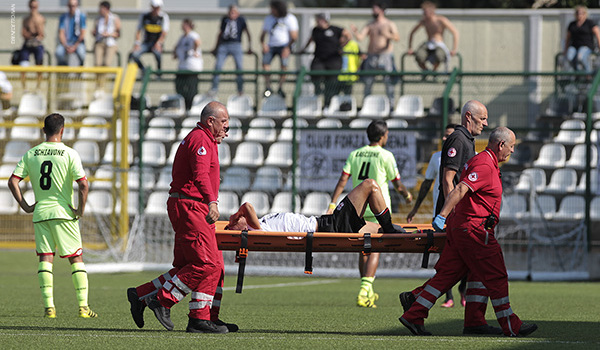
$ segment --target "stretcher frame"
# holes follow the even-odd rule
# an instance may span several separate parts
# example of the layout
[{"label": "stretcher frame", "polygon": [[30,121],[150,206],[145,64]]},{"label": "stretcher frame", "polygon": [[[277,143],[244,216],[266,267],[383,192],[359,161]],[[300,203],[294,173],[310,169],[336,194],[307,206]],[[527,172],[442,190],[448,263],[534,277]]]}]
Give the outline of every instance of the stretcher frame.
[{"label": "stretcher frame", "polygon": [[236,293],[241,293],[242,289],[246,258],[249,251],[294,252],[305,252],[305,274],[312,274],[312,252],[357,252],[367,255],[373,252],[390,252],[423,253],[422,267],[426,268],[429,260],[429,253],[441,253],[446,241],[446,232],[434,232],[431,225],[409,224],[400,225],[408,232],[403,234],[371,233],[292,232],[241,231],[225,230],[226,221],[220,221],[216,223],[217,242],[220,250],[236,251],[236,262],[239,263]]}]

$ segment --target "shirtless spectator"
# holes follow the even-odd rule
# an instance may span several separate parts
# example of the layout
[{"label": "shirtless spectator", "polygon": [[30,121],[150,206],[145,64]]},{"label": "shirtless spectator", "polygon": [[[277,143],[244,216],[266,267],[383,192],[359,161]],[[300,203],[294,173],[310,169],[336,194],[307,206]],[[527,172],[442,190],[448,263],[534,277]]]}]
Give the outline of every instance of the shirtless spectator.
[{"label": "shirtless spectator", "polygon": [[[36,0],[30,0],[29,5],[30,11],[29,15],[24,18],[22,28],[22,34],[24,41],[22,48],[21,47],[19,62],[20,66],[29,66],[29,60],[31,53],[34,56],[35,64],[39,66],[43,64],[44,48],[42,42],[44,38],[45,34],[44,30],[45,26],[45,19],[39,12],[39,2]],[[25,91],[26,83],[25,74],[24,71],[21,75],[21,80],[23,88]],[[42,75],[38,73],[37,87],[40,87]]]},{"label": "shirtless spectator", "polygon": [[[353,23],[350,27],[352,32],[358,41],[362,41],[365,37],[369,36],[368,55],[364,64],[366,70],[380,70],[388,72],[395,71],[393,55],[393,41],[399,41],[399,35],[397,27],[393,22],[386,18],[384,12],[386,7],[383,3],[375,2],[372,7],[372,12],[373,20],[359,31]],[[391,103],[394,99],[394,88],[391,77],[388,75],[383,78],[386,86],[386,93]],[[374,76],[365,76],[363,79],[365,83],[364,95],[366,96],[371,94]]]},{"label": "shirtless spectator", "polygon": [[[448,69],[448,65],[451,56],[456,56],[459,37],[458,31],[450,21],[444,16],[435,14],[436,5],[429,1],[425,1],[421,6],[423,12],[423,16],[421,20],[412,30],[409,35],[408,54],[414,54],[419,67],[423,70],[429,70],[426,63],[430,62],[433,71],[437,70],[439,66],[443,61],[446,65],[446,72]],[[420,27],[424,27],[427,33],[428,39],[414,52],[412,48],[413,35]],[[453,34],[453,41],[452,50],[449,50],[443,41],[443,35],[446,28]]]}]

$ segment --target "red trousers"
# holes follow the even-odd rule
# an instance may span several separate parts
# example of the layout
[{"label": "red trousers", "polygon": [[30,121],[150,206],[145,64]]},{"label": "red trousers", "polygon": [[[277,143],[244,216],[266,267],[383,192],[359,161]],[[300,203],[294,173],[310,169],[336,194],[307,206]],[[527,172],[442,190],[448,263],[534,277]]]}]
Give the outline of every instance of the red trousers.
[{"label": "red trousers", "polygon": [[163,306],[170,308],[184,298],[187,294],[191,293],[190,310],[189,316],[193,318],[217,321],[219,314],[224,274],[224,266],[222,252],[218,250],[214,224],[210,225],[205,220],[209,207],[203,203],[187,199],[169,198],[167,204],[168,212],[175,234],[173,269],[152,281],[137,287],[138,295],[142,298],[153,293],[158,290],[157,298]]},{"label": "red trousers", "polygon": [[465,310],[465,327],[478,326],[486,323],[484,318],[488,294],[491,301],[499,323],[506,335],[517,335],[522,323],[512,311],[508,296],[508,278],[501,248],[494,236],[493,230],[486,231],[481,224],[483,219],[477,218],[467,218],[454,215],[449,222],[447,229],[447,242],[435,267],[437,274],[414,292],[416,300],[408,311],[401,316],[411,323],[423,325],[424,321],[437,299],[458,282],[468,272],[467,291],[467,305],[471,304],[470,308]]}]

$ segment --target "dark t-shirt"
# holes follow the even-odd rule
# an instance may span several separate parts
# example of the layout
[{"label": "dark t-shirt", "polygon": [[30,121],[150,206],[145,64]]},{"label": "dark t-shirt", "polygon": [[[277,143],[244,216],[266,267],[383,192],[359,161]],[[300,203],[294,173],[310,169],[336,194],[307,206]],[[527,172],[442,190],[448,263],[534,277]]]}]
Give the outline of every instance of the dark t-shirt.
[{"label": "dark t-shirt", "polygon": [[318,27],[313,28],[312,34],[312,38],[315,43],[315,50],[314,57],[320,59],[325,60],[334,56],[341,57],[340,36],[341,37],[343,30],[341,27],[331,26],[326,29],[322,29]]},{"label": "dark t-shirt", "polygon": [[571,22],[568,27],[568,30],[571,35],[571,46],[578,48],[586,46],[593,50],[594,48],[594,36],[592,30],[596,25],[596,23],[589,19],[586,19],[583,24],[579,27],[577,26],[576,21]]},{"label": "dark t-shirt", "polygon": [[222,33],[222,42],[241,42],[242,33],[247,26],[245,18],[241,16],[234,20],[229,19],[226,15],[222,19],[220,28]]},{"label": "dark t-shirt", "polygon": [[443,145],[441,153],[441,159],[439,175],[439,194],[435,209],[436,215],[440,212],[445,202],[445,199],[442,182],[443,178],[443,169],[446,168],[456,171],[456,174],[453,180],[453,184],[456,186],[460,180],[460,178],[464,165],[476,154],[475,149],[474,137],[471,134],[464,126],[458,125],[455,130],[446,140]]}]

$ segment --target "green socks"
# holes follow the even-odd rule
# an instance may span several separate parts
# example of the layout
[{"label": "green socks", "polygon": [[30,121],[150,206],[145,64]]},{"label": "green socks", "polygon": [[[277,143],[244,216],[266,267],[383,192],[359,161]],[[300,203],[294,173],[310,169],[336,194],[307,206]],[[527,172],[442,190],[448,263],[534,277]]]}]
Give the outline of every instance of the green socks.
[{"label": "green socks", "polygon": [[361,279],[361,283],[359,295],[370,297],[373,293],[373,289],[372,285],[375,278],[376,277],[362,277]]},{"label": "green socks", "polygon": [[75,288],[78,301],[80,306],[88,306],[88,282],[87,273],[85,269],[85,265],[83,262],[71,264],[72,278],[73,284]]},{"label": "green socks", "polygon": [[52,270],[53,268],[53,264],[47,261],[39,262],[38,269],[38,279],[44,303],[45,308],[54,307],[53,292],[53,274]]}]

